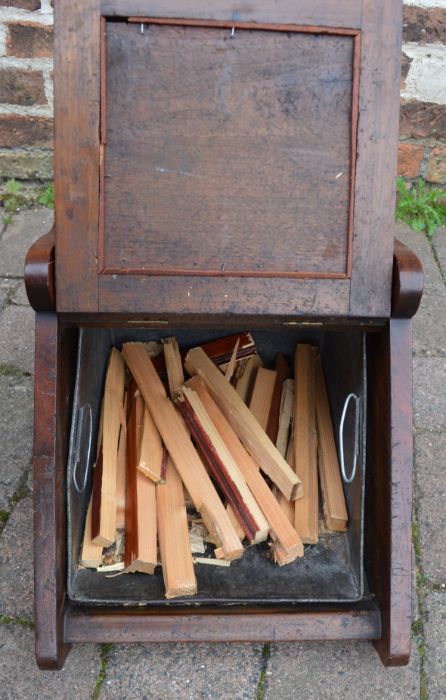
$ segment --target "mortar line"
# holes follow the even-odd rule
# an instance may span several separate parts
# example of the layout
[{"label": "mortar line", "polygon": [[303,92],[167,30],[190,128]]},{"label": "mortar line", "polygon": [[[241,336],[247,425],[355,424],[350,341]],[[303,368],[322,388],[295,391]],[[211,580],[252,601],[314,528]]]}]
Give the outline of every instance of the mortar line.
[{"label": "mortar line", "polygon": [[418,478],[416,461],[414,458],[413,484],[414,488],[413,497],[412,532],[412,539],[415,556],[415,594],[417,598],[418,606],[418,618],[412,622],[412,634],[417,645],[419,661],[420,700],[428,700],[427,680],[425,664],[426,635],[425,630],[424,583],[427,578],[424,572],[421,560],[421,548],[419,534],[419,515],[418,492]]},{"label": "mortar line", "polygon": [[434,259],[438,268],[442,280],[445,287],[446,287],[446,269],[444,272],[438,257],[437,253],[433,244],[433,240],[426,236],[429,245]]},{"label": "mortar line", "polygon": [[26,468],[20,478],[18,486],[16,490],[9,500],[8,504],[4,510],[0,510],[0,538],[12,514],[19,503],[26,498],[33,496],[27,485],[28,478],[32,465],[32,461]]}]

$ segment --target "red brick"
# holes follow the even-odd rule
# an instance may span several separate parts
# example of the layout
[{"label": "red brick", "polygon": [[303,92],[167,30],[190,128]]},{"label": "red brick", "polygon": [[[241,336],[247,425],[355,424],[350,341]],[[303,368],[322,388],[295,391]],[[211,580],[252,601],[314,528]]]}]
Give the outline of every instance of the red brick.
[{"label": "red brick", "polygon": [[421,43],[446,42],[446,9],[438,8],[424,8],[404,5],[404,10],[403,33],[403,41]]},{"label": "red brick", "polygon": [[400,143],[398,147],[398,175],[409,178],[415,178],[419,176],[421,164],[424,156],[424,145]]},{"label": "red brick", "polygon": [[12,115],[0,115],[0,148],[10,148],[24,146],[35,146],[43,148],[52,147],[53,133],[53,121],[47,118]]},{"label": "red brick", "polygon": [[40,9],[40,0],[2,0],[1,6],[13,7],[26,10],[33,11]]},{"label": "red brick", "polygon": [[429,156],[426,174],[426,180],[433,183],[441,184],[446,183],[446,146],[433,147]]},{"label": "red brick", "polygon": [[46,100],[44,86],[44,82],[42,73],[37,71],[26,71],[12,68],[10,69],[0,69],[0,103],[4,103],[22,105],[45,104]]},{"label": "red brick", "polygon": [[413,101],[402,102],[400,112],[400,135],[413,138],[429,138],[444,139],[446,132],[446,105]]},{"label": "red brick", "polygon": [[7,54],[11,56],[20,57],[51,58],[53,51],[53,28],[29,23],[20,23],[14,24],[10,23],[7,42]]}]

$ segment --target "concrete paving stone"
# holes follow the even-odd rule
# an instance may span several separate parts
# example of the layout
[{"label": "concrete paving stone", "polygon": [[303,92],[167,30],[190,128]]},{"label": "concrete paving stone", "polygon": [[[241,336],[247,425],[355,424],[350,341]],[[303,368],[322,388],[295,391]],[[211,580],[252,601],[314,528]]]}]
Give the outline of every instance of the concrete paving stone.
[{"label": "concrete paving stone", "polygon": [[371,643],[358,641],[346,643],[337,642],[280,644],[272,645],[266,675],[265,700],[289,700],[296,697],[300,697],[306,700],[332,700],[337,697],[346,700],[357,700],[362,697],[371,700],[393,699],[398,700],[418,700],[420,692],[419,669],[419,660],[415,645],[413,645],[411,660],[407,667],[385,669]]},{"label": "concrete paving stone", "polygon": [[26,253],[33,242],[41,236],[47,233],[51,228],[53,223],[54,215],[51,210],[44,208],[40,208],[33,210],[24,210],[15,215],[11,224],[9,224],[0,241],[0,276],[7,277],[22,277]]},{"label": "concrete paving stone", "polygon": [[33,431],[33,386],[31,377],[0,376],[0,510],[6,508],[10,499],[18,488],[22,476],[31,463]]},{"label": "concrete paving stone", "polygon": [[11,296],[11,302],[14,304],[24,306],[29,306],[29,303],[25,288],[24,282],[21,279],[18,283],[14,292]]},{"label": "concrete paving stone", "polygon": [[430,580],[440,582],[446,582],[446,563],[444,534],[446,530],[446,482],[445,477],[446,433],[436,433],[422,432],[415,435],[416,498],[417,496],[421,567]]},{"label": "concrete paving stone", "polygon": [[34,634],[32,630],[16,624],[0,624],[0,700],[58,700],[65,699],[89,700],[93,692],[101,665],[99,648],[95,645],[75,645],[68,656],[62,671],[40,671],[36,664],[34,654]]},{"label": "concrete paving stone", "polygon": [[11,298],[16,292],[18,284],[17,280],[12,280],[5,278],[0,278],[0,312],[5,305]]},{"label": "concrete paving stone", "polygon": [[168,699],[183,700],[209,699],[216,700],[253,700],[256,696],[261,667],[262,645],[254,644],[146,644],[131,645],[117,645],[113,647],[108,660],[106,676],[100,695],[101,699],[124,698],[138,698],[142,700],[164,700]]},{"label": "concrete paving stone", "polygon": [[419,310],[413,320],[414,343],[413,346],[415,354],[446,356],[446,288],[438,290],[436,294],[429,293],[423,294]]},{"label": "concrete paving stone", "polygon": [[438,265],[434,257],[430,243],[424,234],[418,233],[406,226],[399,223],[396,227],[395,236],[413,250],[419,258],[423,266],[424,274],[424,293],[436,293],[440,290],[444,289],[444,282]]},{"label": "concrete paving stone", "polygon": [[32,515],[32,499],[28,497],[18,503],[10,517],[0,538],[0,614],[13,617],[31,620],[33,616],[33,568],[32,535],[33,520]]},{"label": "concrete paving stone", "polygon": [[446,697],[446,666],[445,662],[446,642],[446,592],[431,592],[427,594],[425,601],[425,622],[424,626],[425,636],[425,653],[424,668],[426,676],[428,695],[429,700],[444,700]]},{"label": "concrete paving stone", "polygon": [[446,280],[446,228],[438,229],[433,238],[433,245],[444,277]]},{"label": "concrete paving stone", "polygon": [[12,365],[26,372],[32,373],[34,368],[34,335],[35,313],[31,307],[26,307],[10,305],[0,314],[0,365]]},{"label": "concrete paving stone", "polygon": [[414,383],[414,425],[419,430],[441,430],[446,428],[446,357],[430,357],[414,356],[413,361]]}]

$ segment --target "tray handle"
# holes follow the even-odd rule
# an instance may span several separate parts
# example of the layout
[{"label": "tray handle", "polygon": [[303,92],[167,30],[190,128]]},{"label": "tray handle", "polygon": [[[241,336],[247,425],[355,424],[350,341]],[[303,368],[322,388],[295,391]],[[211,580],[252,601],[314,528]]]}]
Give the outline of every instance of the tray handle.
[{"label": "tray handle", "polygon": [[[360,398],[354,393],[350,393],[345,400],[339,427],[339,439],[340,461],[340,467],[344,483],[349,484],[353,481],[355,477],[359,453],[360,414]],[[354,399],[355,411],[355,434],[353,462],[349,477],[346,473],[344,450],[344,425],[349,406],[352,399]]]}]

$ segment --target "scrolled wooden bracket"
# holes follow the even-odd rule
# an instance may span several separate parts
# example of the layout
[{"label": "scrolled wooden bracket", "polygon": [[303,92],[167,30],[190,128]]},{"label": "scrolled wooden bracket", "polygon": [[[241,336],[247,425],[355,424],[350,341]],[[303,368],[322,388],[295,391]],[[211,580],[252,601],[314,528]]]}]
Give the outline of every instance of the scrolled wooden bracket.
[{"label": "scrolled wooden bracket", "polygon": [[391,305],[391,314],[392,318],[412,318],[417,311],[420,303],[423,291],[424,279],[423,269],[421,263],[415,253],[409,248],[398,240],[395,241],[393,264],[392,296]]},{"label": "scrolled wooden bracket", "polygon": [[26,257],[24,273],[26,291],[31,306],[37,312],[52,312],[56,310],[55,269],[55,245],[54,228],[51,231],[34,242],[28,252]]}]

